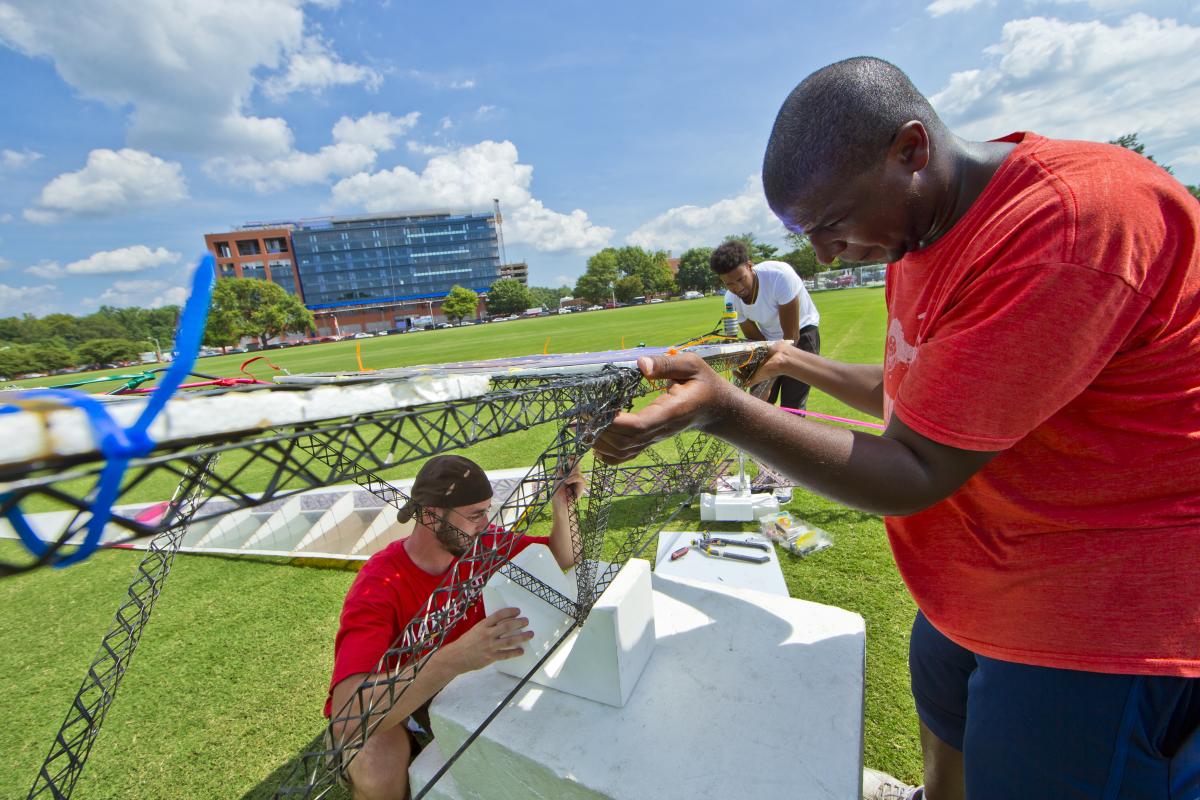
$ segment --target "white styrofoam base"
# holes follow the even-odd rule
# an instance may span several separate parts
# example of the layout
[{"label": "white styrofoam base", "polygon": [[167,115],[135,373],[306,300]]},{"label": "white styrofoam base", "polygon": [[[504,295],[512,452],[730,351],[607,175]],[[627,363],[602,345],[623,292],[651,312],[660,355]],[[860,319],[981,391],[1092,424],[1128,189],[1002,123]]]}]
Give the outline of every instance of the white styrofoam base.
[{"label": "white styrofoam base", "polygon": [[[599,702],[617,706],[625,705],[654,648],[655,634],[649,562],[632,558],[618,573],[591,610],[585,625],[572,632],[531,679],[535,683]],[[523,656],[496,662],[499,670],[515,677],[524,676],[573,625],[573,620],[555,607],[531,594],[528,590],[497,572],[484,587],[483,598],[487,615],[506,607],[517,607],[528,620],[535,637],[525,644]],[[576,593],[574,573],[564,574],[547,547],[533,544],[513,558],[511,562],[574,601]]]},{"label": "white styrofoam base", "polygon": [[769,514],[779,513],[779,502],[771,493],[754,494],[737,492],[735,493],[702,493],[700,497],[701,521],[753,521]]},{"label": "white styrofoam base", "polygon": [[[864,627],[859,615],[828,606],[746,590],[711,586],[653,575],[657,647],[630,701],[620,709],[527,683],[451,769],[456,800],[525,800],[529,798],[638,800],[713,797],[802,800],[856,800],[861,796]],[[483,720],[515,685],[515,679],[490,668],[457,677],[431,704],[432,726],[441,749],[422,753],[412,771],[414,792]]]}]

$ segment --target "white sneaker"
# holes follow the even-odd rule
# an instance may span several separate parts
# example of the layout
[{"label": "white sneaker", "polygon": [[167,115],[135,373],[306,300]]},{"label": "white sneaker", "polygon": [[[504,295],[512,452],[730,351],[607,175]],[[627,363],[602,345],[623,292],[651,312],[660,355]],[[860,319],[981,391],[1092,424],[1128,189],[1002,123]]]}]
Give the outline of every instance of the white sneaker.
[{"label": "white sneaker", "polygon": [[913,787],[886,773],[864,767],[863,775],[862,800],[921,800],[923,793],[922,787]]}]

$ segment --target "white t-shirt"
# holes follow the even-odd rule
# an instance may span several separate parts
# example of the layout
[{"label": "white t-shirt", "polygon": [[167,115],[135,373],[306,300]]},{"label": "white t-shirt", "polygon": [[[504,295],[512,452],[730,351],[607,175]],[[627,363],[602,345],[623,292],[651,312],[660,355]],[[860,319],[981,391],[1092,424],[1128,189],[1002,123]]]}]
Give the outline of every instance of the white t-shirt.
[{"label": "white t-shirt", "polygon": [[725,296],[726,303],[732,302],[740,324],[748,319],[754,322],[767,340],[782,340],[784,336],[778,312],[780,306],[788,303],[795,298],[799,298],[799,329],[811,325],[819,325],[820,316],[800,277],[788,263],[779,261],[764,261],[753,266],[759,285],[756,299],[753,304],[746,304],[732,292],[726,291]]}]

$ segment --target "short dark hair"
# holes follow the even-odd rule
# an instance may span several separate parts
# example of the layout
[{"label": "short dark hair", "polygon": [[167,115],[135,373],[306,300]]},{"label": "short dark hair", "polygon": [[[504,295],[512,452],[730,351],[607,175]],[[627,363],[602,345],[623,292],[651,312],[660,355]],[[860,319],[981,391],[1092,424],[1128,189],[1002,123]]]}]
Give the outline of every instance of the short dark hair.
[{"label": "short dark hair", "polygon": [[944,126],[926,98],[918,91],[904,72],[887,61],[871,57],[855,57],[828,65],[811,74],[793,89],[778,112],[765,153],[762,174],[767,203],[778,214],[790,208],[808,186],[833,180],[845,180],[874,168],[881,160],[899,127],[915,119],[931,130],[944,130]]},{"label": "short dark hair", "polygon": [[737,239],[726,241],[712,252],[709,259],[710,268],[718,275],[728,273],[742,264],[750,261],[748,249],[743,241]]}]

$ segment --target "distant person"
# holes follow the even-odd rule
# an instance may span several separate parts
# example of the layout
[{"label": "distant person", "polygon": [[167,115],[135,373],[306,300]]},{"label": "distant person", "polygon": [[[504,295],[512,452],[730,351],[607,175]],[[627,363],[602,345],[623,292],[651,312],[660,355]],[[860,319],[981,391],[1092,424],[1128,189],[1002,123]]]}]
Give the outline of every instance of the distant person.
[{"label": "distant person", "polygon": [[[714,250],[710,257],[710,266],[726,288],[725,301],[733,304],[743,336],[753,341],[785,341],[806,352],[820,354],[819,313],[799,276],[789,264],[779,261],[766,261],[752,264],[746,244],[738,240],[729,240]],[[782,374],[775,381],[770,391],[769,402],[774,403],[778,400],[786,408],[805,409],[810,388],[808,384]]]},{"label": "distant person", "polygon": [[[471,460],[457,455],[439,455],[428,460],[417,474],[408,503],[397,514],[401,523],[416,519],[412,533],[370,557],[347,593],[334,646],[334,668],[324,712],[327,718],[347,706],[364,680],[387,678],[386,674],[373,675],[386,651],[396,643],[408,622],[418,615],[457,559],[468,552],[477,537],[484,536],[483,546],[492,548],[509,532],[486,532],[493,491],[485,472]],[[408,769],[417,747],[411,726],[428,731],[427,703],[456,676],[523,653],[522,645],[534,635],[517,608],[500,609],[485,618],[482,601],[477,601],[434,653],[342,774],[350,783],[354,800],[402,799],[409,796]],[[577,468],[565,479],[552,498],[553,522],[549,538],[521,536],[512,549],[513,556],[532,544],[546,544],[564,571],[574,563],[568,508],[583,491],[584,481]],[[381,684],[370,691],[376,698],[385,699],[388,689]],[[334,740],[344,733],[335,723]]]},{"label": "distant person", "polygon": [[656,440],[693,426],[722,437],[812,490],[857,509],[883,515],[896,565],[919,610],[912,629],[908,659],[924,757],[924,789],[872,773],[863,776],[870,797],[939,800],[1195,800],[1200,797],[1200,296],[1200,204],[1162,167],[1121,147],[1017,132],[989,141],[969,141],[952,133],[902,71],[878,58],[851,58],[818,70],[794,88],[775,119],[762,170],[767,202],[788,229],[809,236],[819,261],[890,262],[886,278],[887,323],[879,364],[849,364],[780,346],[754,378],[790,375],[886,421],[879,437],[790,416],[734,388],[692,354],[639,360],[643,374],[671,385],[638,413],[620,413],[596,441],[597,455],[608,463],[622,463]]}]

